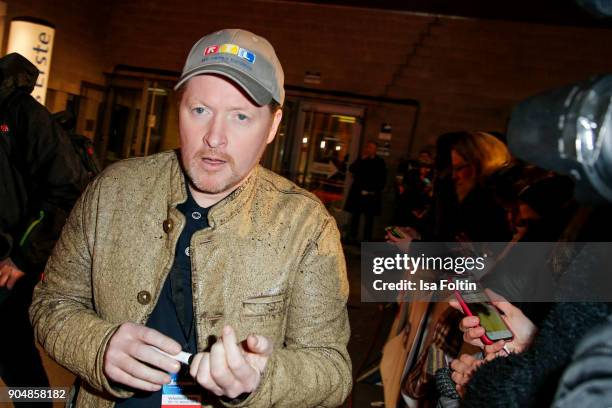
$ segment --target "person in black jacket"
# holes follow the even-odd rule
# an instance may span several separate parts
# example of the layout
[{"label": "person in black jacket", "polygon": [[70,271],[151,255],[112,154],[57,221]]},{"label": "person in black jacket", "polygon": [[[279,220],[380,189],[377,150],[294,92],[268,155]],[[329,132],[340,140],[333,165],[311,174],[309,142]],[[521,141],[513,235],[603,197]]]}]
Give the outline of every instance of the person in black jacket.
[{"label": "person in black jacket", "polygon": [[452,177],[456,196],[459,204],[456,221],[456,239],[478,242],[505,242],[511,240],[511,234],[504,209],[498,204],[490,191],[483,186],[484,180],[497,169],[507,164],[512,160],[506,146],[492,135],[482,132],[466,132],[453,143],[451,150],[451,163]]},{"label": "person in black jacket", "polygon": [[361,213],[365,218],[364,233],[363,235],[364,241],[371,241],[372,235],[374,217],[381,213],[382,205],[382,192],[385,186],[387,172],[385,163],[383,159],[376,155],[377,147],[376,143],[372,141],[367,141],[362,150],[362,155],[349,166],[349,171],[353,176],[353,182],[350,189],[344,209],[352,214],[349,236],[349,240],[355,241],[358,236]]},{"label": "person in black jacket", "polygon": [[4,330],[0,340],[0,377],[9,386],[48,386],[48,381],[36,348],[27,312],[31,300],[33,288],[43,271],[47,260],[69,212],[88,180],[86,172],[68,138],[62,131],[46,108],[36,101],[30,94],[36,83],[38,72],[35,66],[19,54],[13,53],[0,59],[0,323]]},{"label": "person in black jacket", "polygon": [[407,238],[398,238],[388,233],[386,239],[391,242],[405,242],[417,239],[424,241],[451,242],[455,241],[488,242],[508,242],[513,237],[505,210],[497,201],[492,192],[486,185],[486,181],[494,172],[511,163],[512,158],[506,146],[498,139],[492,135],[484,132],[466,132],[462,131],[441,135],[437,143],[436,174],[432,204],[427,219],[423,221],[423,230],[415,230],[413,226],[399,227],[399,231]]},{"label": "person in black jacket", "polygon": [[[600,403],[606,395],[601,392],[610,384],[608,373],[605,346],[601,341],[601,334],[612,313],[612,304],[609,300],[610,229],[612,225],[611,207],[608,203],[591,207],[584,207],[578,211],[561,238],[557,248],[551,256],[550,268],[558,270],[559,275],[554,282],[553,298],[556,302],[537,325],[514,305],[506,301],[494,302],[504,313],[504,319],[515,336],[508,343],[502,340],[484,348],[487,362],[475,361],[452,362],[451,367],[455,371],[452,377],[463,391],[462,407],[488,407],[493,406],[516,407],[569,406],[579,399],[586,406],[607,406]],[[465,340],[476,345],[484,331],[478,324],[478,318],[466,317],[459,323]],[[597,348],[586,352],[582,341]],[[503,344],[510,351],[509,355],[501,351]],[[455,308],[459,307],[458,303],[452,302]]]}]

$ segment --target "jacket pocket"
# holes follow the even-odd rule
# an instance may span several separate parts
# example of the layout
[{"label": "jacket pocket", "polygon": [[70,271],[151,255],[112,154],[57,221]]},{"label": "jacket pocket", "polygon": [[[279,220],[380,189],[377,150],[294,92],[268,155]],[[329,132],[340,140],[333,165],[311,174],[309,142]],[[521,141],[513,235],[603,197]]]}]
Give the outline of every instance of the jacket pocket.
[{"label": "jacket pocket", "polygon": [[287,302],[284,294],[279,295],[255,297],[247,299],[242,302],[242,307],[240,319],[241,321],[241,328],[244,332],[245,336],[250,333],[265,336],[272,340],[275,348],[282,346],[284,335],[284,328],[286,320]]},{"label": "jacket pocket", "polygon": [[285,311],[285,294],[279,294],[278,295],[268,296],[261,296],[247,299],[243,301],[242,310],[242,316],[247,317],[260,317],[280,315]]}]

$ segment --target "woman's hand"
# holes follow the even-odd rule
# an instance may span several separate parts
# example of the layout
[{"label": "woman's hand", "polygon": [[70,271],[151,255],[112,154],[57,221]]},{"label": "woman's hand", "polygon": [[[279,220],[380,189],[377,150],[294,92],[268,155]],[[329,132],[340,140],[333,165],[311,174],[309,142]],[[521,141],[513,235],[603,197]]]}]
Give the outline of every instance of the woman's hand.
[{"label": "woman's hand", "polygon": [[492,291],[488,290],[488,294],[492,304],[498,308],[502,312],[501,316],[508,327],[513,334],[513,339],[509,341],[501,340],[491,345],[485,347],[485,354],[498,353],[500,348],[504,348],[511,353],[521,353],[530,347],[537,332],[537,327],[523,313],[520,309],[514,306],[501,296],[496,294]]},{"label": "woman's hand", "polygon": [[451,379],[456,383],[456,389],[460,396],[464,397],[465,387],[472,377],[474,372],[484,361],[475,358],[467,354],[463,354],[459,358],[452,361],[450,367],[452,371]]},{"label": "woman's hand", "polygon": [[399,238],[392,234],[390,228],[387,228],[385,237],[385,241],[396,244],[397,247],[404,252],[409,252],[411,242],[416,239],[421,239],[420,233],[411,227],[390,227],[395,229],[404,237]]},{"label": "woman's hand", "polygon": [[[537,327],[524,315],[520,309],[514,306],[501,296],[488,289],[485,291],[494,306],[500,310],[502,319],[513,334],[513,339],[508,341],[500,340],[494,344],[485,346],[480,338],[485,334],[485,330],[480,324],[480,319],[476,316],[466,316],[461,320],[459,325],[460,329],[464,334],[463,339],[468,343],[479,347],[485,351],[485,357],[492,355],[498,356],[500,352],[506,354],[502,349],[504,349],[512,353],[520,353],[530,346],[537,331]],[[450,305],[458,310],[462,310],[457,300],[449,300]]]}]

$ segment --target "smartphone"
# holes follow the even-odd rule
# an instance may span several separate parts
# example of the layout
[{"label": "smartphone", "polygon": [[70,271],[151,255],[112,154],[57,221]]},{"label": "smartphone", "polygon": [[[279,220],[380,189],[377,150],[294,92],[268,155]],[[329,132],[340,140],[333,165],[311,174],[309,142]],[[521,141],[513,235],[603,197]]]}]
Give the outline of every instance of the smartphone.
[{"label": "smartphone", "polygon": [[395,237],[399,239],[402,239],[407,237],[396,227],[394,226],[389,226],[385,228],[385,230]]},{"label": "smartphone", "polygon": [[484,344],[489,345],[499,340],[511,340],[513,337],[512,333],[503,320],[499,311],[490,301],[483,291],[479,291],[466,293],[466,292],[455,291],[455,296],[459,303],[464,313],[469,316],[477,316],[480,320],[480,326],[485,329],[485,333],[481,338]]}]

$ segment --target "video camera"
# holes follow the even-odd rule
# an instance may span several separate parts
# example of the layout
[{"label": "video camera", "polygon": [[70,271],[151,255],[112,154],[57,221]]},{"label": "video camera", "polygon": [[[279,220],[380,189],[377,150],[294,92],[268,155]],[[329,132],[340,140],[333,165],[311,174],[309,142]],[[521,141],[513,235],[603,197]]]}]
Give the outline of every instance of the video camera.
[{"label": "video camera", "polygon": [[[522,102],[513,110],[508,128],[508,145],[512,153],[519,158],[537,165],[543,168],[572,176],[576,182],[576,198],[583,202],[596,203],[604,201],[612,202],[612,73],[595,77],[580,83],[551,90],[532,97]],[[576,0],[577,4],[594,15],[608,18],[612,16],[612,2],[605,0]]]},{"label": "video camera", "polygon": [[576,195],[579,200],[585,202],[612,201],[612,74],[596,77],[580,83],[552,90],[525,100],[514,109],[508,128],[508,145],[513,154],[524,160],[535,164],[543,168],[570,175],[576,180]]}]

